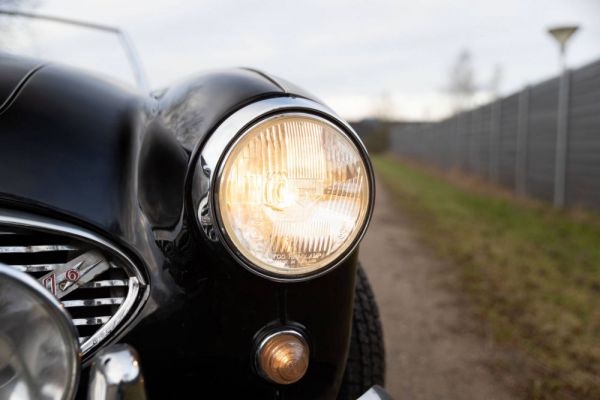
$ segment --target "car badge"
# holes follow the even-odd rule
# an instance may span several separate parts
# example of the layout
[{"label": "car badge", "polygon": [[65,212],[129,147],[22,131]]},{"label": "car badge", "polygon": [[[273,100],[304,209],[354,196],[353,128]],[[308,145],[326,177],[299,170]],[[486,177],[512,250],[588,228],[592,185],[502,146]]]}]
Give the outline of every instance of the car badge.
[{"label": "car badge", "polygon": [[108,261],[99,253],[95,251],[89,251],[64,264],[58,264],[54,270],[38,279],[41,284],[59,299],[65,296],[81,286],[91,281],[97,276],[110,268]]}]

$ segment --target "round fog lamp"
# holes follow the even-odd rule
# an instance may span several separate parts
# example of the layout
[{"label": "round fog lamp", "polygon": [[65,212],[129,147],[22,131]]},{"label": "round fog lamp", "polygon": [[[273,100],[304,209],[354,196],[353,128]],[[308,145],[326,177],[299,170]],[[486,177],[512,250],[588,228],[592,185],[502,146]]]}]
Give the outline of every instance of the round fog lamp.
[{"label": "round fog lamp", "polygon": [[330,266],[349,252],[365,228],[369,212],[371,184],[368,166],[361,148],[347,133],[328,121],[313,115],[298,113],[277,115],[262,121],[245,131],[230,149],[220,167],[216,193],[217,215],[226,237],[234,249],[255,269],[270,275],[293,278],[311,275]]},{"label": "round fog lamp", "polygon": [[257,354],[257,366],[260,372],[264,377],[273,382],[279,384],[289,384],[294,383],[301,379],[307,371],[309,360],[309,349],[307,344],[303,337],[297,332],[293,331],[281,331],[268,336],[263,340],[259,346]]},{"label": "round fog lamp", "polygon": [[79,375],[79,346],[74,328],[68,316],[58,301],[32,277],[4,265],[0,265],[0,399],[25,399],[64,400],[71,399],[74,395]]}]

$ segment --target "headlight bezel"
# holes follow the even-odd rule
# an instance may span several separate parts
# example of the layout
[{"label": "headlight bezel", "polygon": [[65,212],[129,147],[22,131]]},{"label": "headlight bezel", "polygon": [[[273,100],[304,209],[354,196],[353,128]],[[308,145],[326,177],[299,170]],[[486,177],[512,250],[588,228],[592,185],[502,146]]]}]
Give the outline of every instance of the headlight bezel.
[{"label": "headlight bezel", "polygon": [[[371,219],[375,195],[375,189],[373,169],[366,149],[358,136],[350,126],[327,107],[314,101],[297,97],[277,97],[254,102],[238,110],[225,119],[204,142],[200,143],[194,154],[191,192],[191,203],[197,224],[204,238],[215,244],[220,244],[235,261],[251,272],[264,278],[278,282],[294,282],[310,280],[327,273],[343,263],[356,249],[366,231]],[[297,275],[279,274],[264,269],[248,260],[234,244],[225,228],[218,209],[218,189],[225,162],[238,142],[255,127],[270,119],[287,116],[299,116],[316,119],[332,126],[350,140],[355,147],[365,168],[369,193],[366,213],[358,232],[345,251],[327,265],[315,271]]]}]

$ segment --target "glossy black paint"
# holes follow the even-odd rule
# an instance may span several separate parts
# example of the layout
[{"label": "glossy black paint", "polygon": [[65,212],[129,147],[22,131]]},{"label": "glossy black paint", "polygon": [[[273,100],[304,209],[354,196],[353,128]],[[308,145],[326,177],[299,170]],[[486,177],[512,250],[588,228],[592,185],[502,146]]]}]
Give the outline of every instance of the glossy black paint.
[{"label": "glossy black paint", "polygon": [[157,118],[172,131],[185,148],[191,151],[201,143],[216,127],[223,119],[244,105],[260,99],[286,95],[282,87],[275,82],[252,70],[244,69],[214,71],[194,78],[160,92],[158,96],[158,113]]},{"label": "glossy black paint", "polygon": [[138,168],[142,134],[149,118],[147,101],[135,93],[77,71],[49,65],[37,70],[22,86],[18,95],[0,116],[0,206],[17,208],[78,224],[95,231],[119,245],[135,259],[149,267],[144,269],[152,282],[151,296],[144,311],[148,313],[170,301],[179,290],[175,282],[159,270],[165,259],[155,244],[151,226],[140,208],[138,197]]},{"label": "glossy black paint", "polygon": [[13,99],[17,96],[22,85],[27,81],[28,77],[36,71],[42,64],[38,61],[11,57],[0,52],[0,71],[2,71],[2,76],[0,80],[0,113],[2,113],[11,103]]},{"label": "glossy black paint", "polygon": [[[235,263],[226,253],[207,244],[198,233],[193,211],[183,199],[190,198],[189,187],[184,187],[184,179],[195,166],[190,161],[191,149],[202,145],[219,123],[242,106],[263,98],[281,96],[310,96],[286,82],[252,70],[237,69],[206,74],[147,97],[78,71],[48,65],[32,72],[25,83],[21,79],[38,64],[24,63],[22,67],[19,93],[0,115],[0,206],[17,208],[82,225],[101,234],[121,247],[144,267],[150,284],[150,295],[142,311],[120,340],[131,344],[139,351],[148,388],[153,398],[182,398],[190,387],[200,395],[208,395],[214,388],[225,397],[296,398],[334,398],[342,378],[348,348],[356,265],[356,253],[327,275],[302,283],[275,283],[254,275]],[[266,383],[253,372],[253,349],[255,337],[265,326],[285,326],[297,323],[306,330],[311,346],[311,360],[307,376],[297,383],[284,388]],[[14,86],[18,73],[2,73],[4,64],[0,60],[0,88]]]},{"label": "glossy black paint", "polygon": [[143,140],[140,151],[138,180],[139,184],[138,192],[141,210],[154,228],[173,229],[180,219],[183,209],[183,203],[181,193],[184,193],[184,182],[189,156],[179,143],[173,140],[172,132],[155,120],[148,125]]}]

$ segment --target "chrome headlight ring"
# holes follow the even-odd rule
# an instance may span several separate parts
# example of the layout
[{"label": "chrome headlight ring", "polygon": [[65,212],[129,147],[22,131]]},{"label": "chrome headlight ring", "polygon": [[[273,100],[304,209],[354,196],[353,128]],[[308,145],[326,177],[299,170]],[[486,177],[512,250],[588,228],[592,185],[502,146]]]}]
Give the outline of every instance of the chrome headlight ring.
[{"label": "chrome headlight ring", "polygon": [[[307,280],[321,275],[333,269],[346,259],[357,246],[364,234],[370,220],[374,203],[375,190],[373,172],[366,149],[352,128],[325,106],[307,99],[294,97],[278,97],[255,102],[235,112],[222,122],[194,155],[195,168],[192,174],[192,204],[201,232],[209,241],[222,244],[238,263],[255,274],[274,281],[286,282]],[[337,131],[353,147],[361,164],[364,168],[364,178],[368,192],[364,207],[362,220],[358,222],[352,237],[345,246],[342,252],[314,271],[299,274],[289,273],[284,274],[262,267],[247,255],[225,227],[222,214],[219,209],[219,194],[224,165],[237,145],[255,128],[278,118],[308,118]]]}]

